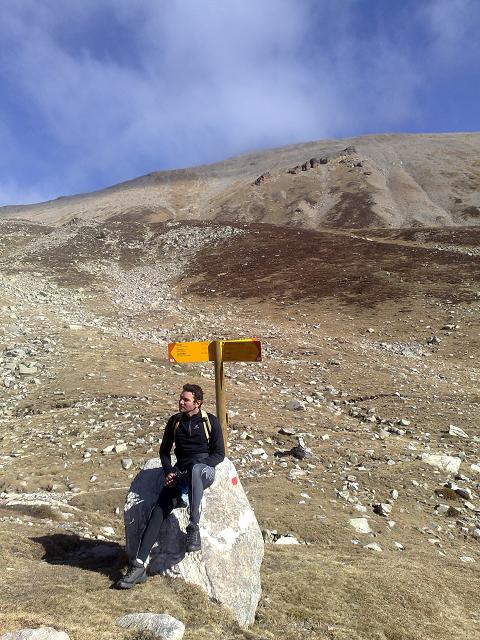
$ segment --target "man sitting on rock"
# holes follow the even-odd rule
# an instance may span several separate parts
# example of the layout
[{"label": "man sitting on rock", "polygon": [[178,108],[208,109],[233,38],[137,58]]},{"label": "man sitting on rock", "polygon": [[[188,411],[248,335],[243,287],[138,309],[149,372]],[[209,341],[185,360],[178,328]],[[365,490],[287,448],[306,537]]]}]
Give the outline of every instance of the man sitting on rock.
[{"label": "man sitting on rock", "polygon": [[[203,491],[213,483],[215,475],[215,468],[225,457],[223,435],[219,422],[215,416],[202,410],[203,391],[200,386],[193,384],[185,384],[179,399],[179,413],[171,416],[166,425],[160,448],[160,457],[165,476],[164,484],[141,539],[136,557],[125,575],[117,581],[116,588],[131,589],[135,584],[145,582],[147,578],[146,572],[150,551],[158,537],[162,523],[174,508],[186,506],[184,497],[188,496],[190,508],[190,519],[186,532],[186,552],[194,552],[201,549],[201,543],[199,527],[200,509]],[[172,467],[171,458],[171,451],[175,444],[176,463]]]}]

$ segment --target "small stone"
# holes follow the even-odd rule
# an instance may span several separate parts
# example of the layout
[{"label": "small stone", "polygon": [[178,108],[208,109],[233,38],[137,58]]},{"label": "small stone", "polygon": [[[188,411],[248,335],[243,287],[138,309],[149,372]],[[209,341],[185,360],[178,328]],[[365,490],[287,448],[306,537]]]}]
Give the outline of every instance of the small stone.
[{"label": "small stone", "polygon": [[370,529],[369,522],[367,518],[353,518],[348,521],[351,526],[359,533],[363,533],[365,534],[372,533],[372,530]]},{"label": "small stone", "polygon": [[458,437],[466,439],[470,438],[469,437],[467,433],[458,427],[455,427],[457,426],[451,424],[449,427],[448,434],[451,436]]},{"label": "small stone", "polygon": [[460,561],[464,562],[465,563],[475,563],[476,561],[473,557],[469,556],[460,556]]},{"label": "small stone", "polygon": [[293,411],[301,411],[306,409],[305,405],[304,403],[300,401],[295,399],[290,399],[292,400],[287,401],[285,405],[286,409]]},{"label": "small stone", "polygon": [[276,531],[272,531],[267,529],[263,530],[262,531],[262,536],[265,543],[274,543],[275,539]]},{"label": "small stone", "polygon": [[473,496],[472,491],[468,488],[463,487],[459,487],[455,489],[455,493],[461,497],[467,500],[471,500]]},{"label": "small stone", "polygon": [[101,453],[105,455],[107,455],[114,452],[115,446],[115,445],[111,444],[113,445],[109,445],[103,449],[102,449]]},{"label": "small stone", "polygon": [[363,546],[364,549],[377,552],[382,552],[382,549],[378,543],[370,543],[368,544]]},{"label": "small stone", "polygon": [[397,500],[399,496],[399,494],[398,490],[394,489],[390,492],[390,494],[393,500]]},{"label": "small stone", "polygon": [[367,507],[358,503],[357,503],[353,505],[353,509],[359,512],[363,513],[367,513],[368,510]]},{"label": "small stone", "polygon": [[120,444],[116,444],[114,448],[115,453],[119,453],[124,452],[127,450],[127,444],[125,443],[118,443]]},{"label": "small stone", "polygon": [[443,471],[454,474],[458,473],[461,463],[461,458],[459,457],[450,456],[445,454],[427,454],[425,453],[421,455],[421,459],[428,464],[437,468]]},{"label": "small stone", "polygon": [[286,427],[283,427],[278,430],[278,432],[279,434],[292,436],[295,435],[296,431],[294,429]]},{"label": "small stone", "polygon": [[19,366],[19,371],[20,375],[35,375],[38,371],[37,367],[36,367],[32,365],[28,366],[21,364]]},{"label": "small stone", "polygon": [[404,545],[400,543],[395,541],[394,544],[395,548],[399,550],[403,550],[405,549]]},{"label": "small stone", "polygon": [[127,470],[131,468],[133,463],[133,460],[130,458],[123,458],[121,461],[121,465],[124,470]]},{"label": "small stone", "polygon": [[92,483],[96,481],[97,480],[97,476],[96,475],[92,475],[89,480]]},{"label": "small stone", "polygon": [[289,480],[294,480],[307,475],[306,471],[302,469],[291,469],[288,475]]},{"label": "small stone", "polygon": [[448,504],[440,504],[435,507],[435,510],[438,515],[449,515],[449,508],[450,508]]},{"label": "small stone", "polygon": [[392,510],[392,506],[390,504],[386,503],[377,503],[373,505],[373,509],[376,514],[379,515],[386,517],[390,514]]},{"label": "small stone", "polygon": [[300,544],[298,540],[292,535],[284,535],[282,536],[281,536],[275,540],[275,544],[280,545],[298,545]]}]

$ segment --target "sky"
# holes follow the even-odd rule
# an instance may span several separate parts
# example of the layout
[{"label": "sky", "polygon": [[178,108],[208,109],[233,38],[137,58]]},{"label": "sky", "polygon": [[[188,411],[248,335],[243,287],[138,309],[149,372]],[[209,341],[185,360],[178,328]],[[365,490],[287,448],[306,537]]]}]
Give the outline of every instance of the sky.
[{"label": "sky", "polygon": [[98,189],[154,171],[164,170],[220,161],[239,153],[313,140],[392,132],[447,132],[480,130],[480,0],[168,0],[0,0],[0,205],[30,203]]}]

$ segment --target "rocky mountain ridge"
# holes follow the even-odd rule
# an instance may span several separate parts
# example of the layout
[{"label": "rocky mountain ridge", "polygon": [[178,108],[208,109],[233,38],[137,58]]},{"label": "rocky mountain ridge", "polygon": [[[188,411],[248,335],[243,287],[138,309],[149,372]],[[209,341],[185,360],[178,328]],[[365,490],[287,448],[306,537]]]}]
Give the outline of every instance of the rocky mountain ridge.
[{"label": "rocky mountain ridge", "polygon": [[480,133],[456,133],[452,134],[403,134],[375,135],[339,140],[324,140],[241,155],[215,164],[170,171],[155,172],[96,192],[61,198],[40,204],[1,207],[0,216],[13,217],[59,225],[76,218],[102,221],[120,216],[139,221],[206,220],[221,222],[261,222],[312,229],[385,227],[394,228],[417,227],[468,226],[480,224]]}]

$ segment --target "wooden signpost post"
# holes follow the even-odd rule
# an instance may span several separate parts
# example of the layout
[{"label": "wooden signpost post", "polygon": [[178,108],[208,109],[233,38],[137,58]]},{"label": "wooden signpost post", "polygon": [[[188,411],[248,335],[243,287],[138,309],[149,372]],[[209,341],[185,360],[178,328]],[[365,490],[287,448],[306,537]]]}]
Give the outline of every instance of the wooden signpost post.
[{"label": "wooden signpost post", "polygon": [[217,416],[221,425],[225,444],[227,443],[227,437],[228,419],[225,396],[224,362],[245,361],[261,362],[261,342],[256,339],[242,339],[240,340],[220,340],[189,342],[181,342],[169,343],[168,348],[169,361],[173,363],[200,362],[213,361],[215,373],[216,406]]}]

